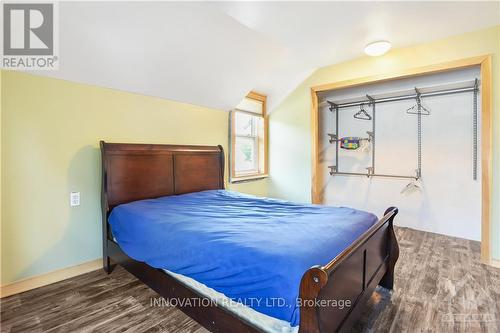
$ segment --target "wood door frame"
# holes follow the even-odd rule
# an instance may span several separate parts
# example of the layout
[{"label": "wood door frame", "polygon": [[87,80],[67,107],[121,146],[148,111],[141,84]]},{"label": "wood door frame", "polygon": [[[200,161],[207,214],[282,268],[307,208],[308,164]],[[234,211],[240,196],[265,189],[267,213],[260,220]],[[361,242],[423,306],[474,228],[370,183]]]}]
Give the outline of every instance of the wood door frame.
[{"label": "wood door frame", "polygon": [[402,70],[396,72],[318,85],[311,88],[312,106],[311,115],[312,137],[312,164],[311,197],[312,203],[321,203],[323,200],[321,192],[319,161],[318,93],[326,91],[352,87],[394,80],[449,71],[476,66],[480,66],[481,86],[481,162],[482,166],[481,175],[482,198],[481,229],[481,262],[491,265],[491,211],[490,206],[491,202],[492,180],[492,69],[492,55],[486,55],[473,57],[421,67]]}]

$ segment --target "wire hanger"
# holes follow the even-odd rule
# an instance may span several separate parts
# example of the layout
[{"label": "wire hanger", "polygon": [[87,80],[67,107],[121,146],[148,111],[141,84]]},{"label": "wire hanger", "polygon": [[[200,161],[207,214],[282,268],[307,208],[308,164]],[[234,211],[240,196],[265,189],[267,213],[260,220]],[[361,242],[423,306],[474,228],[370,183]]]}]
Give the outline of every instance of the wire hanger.
[{"label": "wire hanger", "polygon": [[415,170],[416,175],[414,179],[404,186],[400,193],[406,195],[411,194],[415,192],[422,192],[422,185],[420,181],[421,179],[421,169],[419,168]]},{"label": "wire hanger", "polygon": [[415,87],[416,97],[416,104],[406,110],[407,115],[408,114],[413,114],[430,115],[430,110],[424,106],[422,104],[421,99],[421,95],[420,91],[416,88]]},{"label": "wire hanger", "polygon": [[353,117],[357,119],[366,120],[371,120],[372,118],[366,111],[364,108],[364,106],[363,102],[360,106],[360,111],[357,112]]},{"label": "wire hanger", "polygon": [[408,195],[417,192],[421,192],[422,190],[421,186],[418,180],[414,179],[416,180],[412,180],[411,182],[404,186],[400,193],[403,194]]}]

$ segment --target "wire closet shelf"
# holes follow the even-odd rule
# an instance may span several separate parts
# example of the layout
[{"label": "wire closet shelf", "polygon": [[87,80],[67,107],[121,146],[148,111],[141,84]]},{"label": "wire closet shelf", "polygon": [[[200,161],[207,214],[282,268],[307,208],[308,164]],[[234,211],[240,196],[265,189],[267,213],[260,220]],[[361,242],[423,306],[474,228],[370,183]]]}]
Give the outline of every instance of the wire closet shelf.
[{"label": "wire closet shelf", "polygon": [[[470,81],[452,84],[421,88],[414,88],[413,92],[405,91],[395,92],[378,96],[372,95],[368,95],[343,101],[339,101],[335,102],[328,100],[323,101],[320,105],[328,105],[331,112],[335,113],[335,133],[328,133],[330,144],[336,144],[335,165],[328,166],[330,175],[345,175],[392,178],[411,179],[417,180],[421,178],[422,174],[422,115],[430,115],[430,111],[420,103],[423,98],[465,93],[473,93],[473,104],[472,117],[473,131],[472,136],[473,176],[473,180],[477,180],[478,146],[478,96],[480,81],[477,79]],[[409,175],[401,175],[381,174],[375,172],[375,141],[376,135],[375,130],[376,110],[375,106],[378,104],[405,100],[416,100],[416,105],[407,110],[407,114],[417,114],[417,167],[413,176]],[[343,172],[339,171],[339,147],[338,143],[340,139],[338,135],[339,131],[339,111],[344,108],[360,107],[363,112],[365,106],[371,107],[372,114],[370,119],[366,118],[365,120],[371,120],[372,124],[372,130],[368,132],[369,138],[372,145],[372,151],[371,166],[366,168],[367,173],[355,172]],[[418,109],[415,111],[411,109]]]}]

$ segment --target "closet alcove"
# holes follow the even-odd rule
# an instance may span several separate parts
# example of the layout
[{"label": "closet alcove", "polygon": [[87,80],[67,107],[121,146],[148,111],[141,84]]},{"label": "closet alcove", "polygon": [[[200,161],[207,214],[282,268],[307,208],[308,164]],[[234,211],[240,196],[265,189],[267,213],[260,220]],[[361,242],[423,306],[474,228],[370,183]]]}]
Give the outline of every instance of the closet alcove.
[{"label": "closet alcove", "polygon": [[482,209],[481,174],[481,70],[479,65],[465,68],[380,82],[358,85],[354,87],[326,90],[317,93],[317,180],[322,203],[334,206],[347,206],[380,213],[387,204],[399,207],[401,215],[397,225],[473,240],[481,240],[481,213]]}]

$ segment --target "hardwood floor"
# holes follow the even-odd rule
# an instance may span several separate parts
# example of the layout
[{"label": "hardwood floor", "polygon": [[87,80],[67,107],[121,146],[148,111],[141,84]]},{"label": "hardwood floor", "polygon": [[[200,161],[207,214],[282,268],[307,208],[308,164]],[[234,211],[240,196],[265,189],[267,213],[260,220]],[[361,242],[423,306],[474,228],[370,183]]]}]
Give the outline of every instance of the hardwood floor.
[{"label": "hardwood floor", "polygon": [[[479,263],[479,243],[405,228],[397,228],[401,254],[396,269],[395,291],[391,292],[381,288],[373,294],[361,319],[353,329],[358,332],[500,332],[500,270]],[[176,308],[151,306],[151,300],[158,295],[124,270],[118,267],[109,276],[100,270],[20,294],[1,299],[1,332],[191,332],[202,333],[207,331]]]}]

